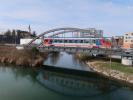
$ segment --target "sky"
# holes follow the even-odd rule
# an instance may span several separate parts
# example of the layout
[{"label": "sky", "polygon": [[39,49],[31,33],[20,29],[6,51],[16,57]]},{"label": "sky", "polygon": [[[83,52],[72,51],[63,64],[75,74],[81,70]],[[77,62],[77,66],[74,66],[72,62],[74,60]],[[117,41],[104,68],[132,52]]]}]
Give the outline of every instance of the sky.
[{"label": "sky", "polygon": [[0,0],[0,31],[3,31],[9,29],[17,29],[28,30],[28,26],[31,25],[31,29],[35,31],[39,34],[50,29],[64,27],[86,28],[93,28],[102,29],[104,32],[105,36],[120,35],[122,35],[127,32],[133,32],[133,0]]}]

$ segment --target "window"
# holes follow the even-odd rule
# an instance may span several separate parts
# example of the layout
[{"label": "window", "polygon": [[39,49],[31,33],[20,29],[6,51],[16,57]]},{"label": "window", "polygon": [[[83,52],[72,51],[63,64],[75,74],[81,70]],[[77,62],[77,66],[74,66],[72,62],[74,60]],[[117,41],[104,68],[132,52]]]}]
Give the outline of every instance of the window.
[{"label": "window", "polygon": [[59,43],[63,43],[63,40],[59,40]]},{"label": "window", "polygon": [[72,40],[72,43],[75,43],[75,40]]},{"label": "window", "polygon": [[65,40],[63,41],[66,43],[69,41]]},{"label": "window", "polygon": [[58,40],[57,39],[57,43],[60,43],[62,41]]},{"label": "window", "polygon": [[83,40],[80,40],[80,43],[83,43]]},{"label": "window", "polygon": [[92,40],[92,43],[95,43],[96,41],[97,40]]},{"label": "window", "polygon": [[78,40],[74,40],[74,43],[78,43]]},{"label": "window", "polygon": [[84,40],[84,43],[89,43],[91,41],[88,40]]},{"label": "window", "polygon": [[80,40],[77,40],[77,43],[80,43]]},{"label": "window", "polygon": [[69,40],[69,43],[72,43],[72,40]]},{"label": "window", "polygon": [[50,40],[49,43],[51,44],[53,41],[54,40]]},{"label": "window", "polygon": [[63,44],[65,40],[63,38],[62,42]]},{"label": "window", "polygon": [[57,43],[57,40],[55,38],[54,43]]},{"label": "window", "polygon": [[75,43],[75,40],[69,40],[69,43]]}]

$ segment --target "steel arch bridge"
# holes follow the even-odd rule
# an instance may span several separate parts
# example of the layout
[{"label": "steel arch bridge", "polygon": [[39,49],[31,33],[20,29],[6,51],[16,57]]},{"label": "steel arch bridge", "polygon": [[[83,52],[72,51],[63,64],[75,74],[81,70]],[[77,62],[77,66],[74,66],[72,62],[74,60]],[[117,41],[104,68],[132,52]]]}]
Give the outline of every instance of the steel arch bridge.
[{"label": "steel arch bridge", "polygon": [[[39,49],[39,50],[43,52],[43,51],[47,50],[45,51],[49,50],[47,51],[55,51],[60,52],[64,51],[69,52],[84,52],[96,54],[104,54],[109,55],[111,51],[113,53],[111,54],[120,55],[125,54],[122,52],[125,52],[121,49],[113,50],[109,48],[107,49],[106,47],[105,49],[101,48],[86,48],[82,47],[84,48],[78,47],[64,47],[66,46],[62,47],[58,47],[54,46],[56,47],[48,46],[41,46],[43,47],[39,46],[42,44],[39,44],[35,46]],[[64,34],[72,32],[82,32],[89,33],[90,31],[90,30],[78,28],[73,28],[68,27],[64,28],[57,28],[46,31],[39,35],[33,39],[26,45],[24,46],[27,47],[32,47],[34,43],[36,40],[41,38],[44,39],[48,37],[46,36],[50,37],[53,37],[54,39],[54,36],[62,34]],[[109,38],[111,37],[106,37]],[[92,35],[91,33],[90,35]],[[95,35],[94,33],[93,35]]]},{"label": "steel arch bridge", "polygon": [[[27,46],[31,46],[33,42],[42,37],[43,38],[45,38],[46,34],[47,35],[51,37],[61,34],[63,34],[73,32],[88,32],[90,31],[86,29],[74,28],[56,28],[54,29],[53,29],[46,31],[39,35],[29,42]],[[52,36],[51,34],[52,32]]]}]

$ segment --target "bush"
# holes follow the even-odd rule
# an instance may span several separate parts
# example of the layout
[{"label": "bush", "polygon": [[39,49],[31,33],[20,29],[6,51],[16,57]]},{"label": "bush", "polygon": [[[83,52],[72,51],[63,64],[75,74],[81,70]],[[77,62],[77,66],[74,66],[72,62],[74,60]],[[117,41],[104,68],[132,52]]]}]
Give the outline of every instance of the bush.
[{"label": "bush", "polygon": [[39,52],[39,51],[36,47],[32,47],[32,51],[34,54],[38,54]]},{"label": "bush", "polygon": [[84,53],[80,54],[80,55],[79,59],[83,61],[86,61],[90,59],[94,58],[91,54],[87,53]]}]

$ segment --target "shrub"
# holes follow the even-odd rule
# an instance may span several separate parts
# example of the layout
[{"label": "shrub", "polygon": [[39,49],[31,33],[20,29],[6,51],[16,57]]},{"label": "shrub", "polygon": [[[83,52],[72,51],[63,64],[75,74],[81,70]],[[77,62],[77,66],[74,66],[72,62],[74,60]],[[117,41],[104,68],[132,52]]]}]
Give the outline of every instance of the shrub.
[{"label": "shrub", "polygon": [[32,51],[35,55],[39,53],[39,51],[36,47],[32,47]]}]

